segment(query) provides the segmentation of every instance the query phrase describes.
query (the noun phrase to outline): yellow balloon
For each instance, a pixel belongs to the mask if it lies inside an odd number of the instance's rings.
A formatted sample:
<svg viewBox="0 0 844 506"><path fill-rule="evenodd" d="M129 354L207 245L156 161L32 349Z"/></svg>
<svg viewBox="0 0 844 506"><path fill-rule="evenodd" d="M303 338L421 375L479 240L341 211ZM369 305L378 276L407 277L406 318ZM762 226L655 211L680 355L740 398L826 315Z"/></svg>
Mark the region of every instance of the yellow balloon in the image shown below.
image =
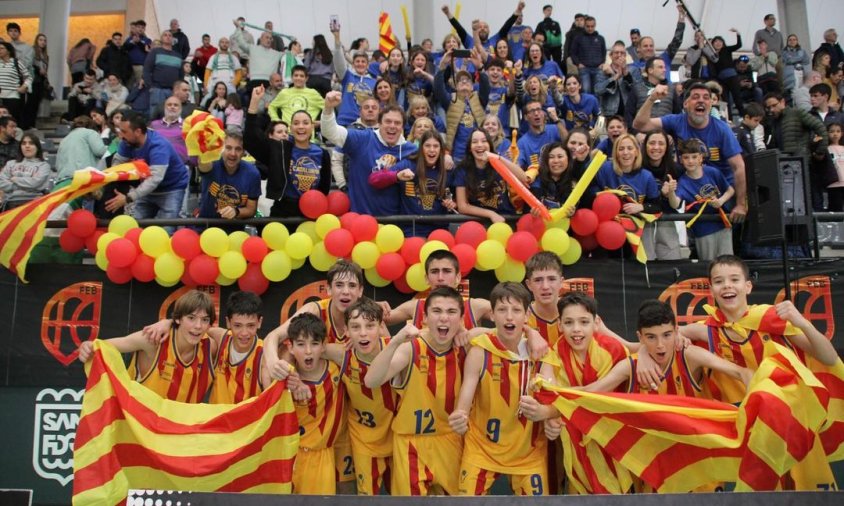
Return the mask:
<svg viewBox="0 0 844 506"><path fill-rule="evenodd" d="M564 265L571 265L577 262L580 258L582 254L582 247L577 240L570 240L569 245L566 251L561 255L559 255L561 260Z"/></svg>
<svg viewBox="0 0 844 506"><path fill-rule="evenodd" d="M95 256L95 263L102 271L106 271L108 266L109 262L106 256L105 249L103 248L99 248Z"/></svg>
<svg viewBox="0 0 844 506"><path fill-rule="evenodd" d="M238 251L227 251L220 257L218 262L220 273L227 278L233 279L237 279L245 273L248 264L242 254Z"/></svg>
<svg viewBox="0 0 844 506"><path fill-rule="evenodd" d="M376 287L384 287L390 284L390 281L384 279L376 272L378 271L374 268L364 270L365 279L373 286Z"/></svg>
<svg viewBox="0 0 844 506"><path fill-rule="evenodd" d="M351 256L352 260L360 266L363 270L374 268L380 254L378 247L373 241L364 241L355 245L352 251Z"/></svg>
<svg viewBox="0 0 844 506"><path fill-rule="evenodd" d="M161 279L156 277L155 280L160 286L166 287L170 287L174 286L179 283L178 279L174 281L165 281Z"/></svg>
<svg viewBox="0 0 844 506"><path fill-rule="evenodd" d="M313 221L305 221L296 228L296 232L301 233L308 235L311 239L313 243L319 242L321 239L316 230L316 223Z"/></svg>
<svg viewBox="0 0 844 506"><path fill-rule="evenodd" d="M292 267L290 258L285 251L272 251L263 259L261 266L262 272L267 279L274 282L278 282L287 278L290 274Z"/></svg>
<svg viewBox="0 0 844 506"><path fill-rule="evenodd" d="M441 241L437 240L432 240L425 243L420 250L420 263L424 265L428 257L433 251L442 250L447 250L448 246Z"/></svg>
<svg viewBox="0 0 844 506"><path fill-rule="evenodd" d="M229 250L229 241L228 236L225 231L216 227L212 227L202 232L200 236L200 246L203 252L212 257L219 257Z"/></svg>
<svg viewBox="0 0 844 506"><path fill-rule="evenodd" d="M311 237L305 233L301 232L296 232L290 235L285 245L285 251L291 259L306 259L312 252L314 243Z"/></svg>
<svg viewBox="0 0 844 506"><path fill-rule="evenodd" d="M229 245L229 250L239 252L241 251L241 247L244 241L249 238L249 234L244 231L236 231L231 233L228 237Z"/></svg>
<svg viewBox="0 0 844 506"><path fill-rule="evenodd" d="M487 231L487 237L488 239L497 241L504 245L506 245L508 239L513 233L512 228L506 223L495 223L490 226Z"/></svg>
<svg viewBox="0 0 844 506"><path fill-rule="evenodd" d="M479 244L477 248L477 259L476 266L480 266L484 270L492 270L497 268L504 264L506 257L506 251L504 245L499 241L492 239L487 239Z"/></svg>
<svg viewBox="0 0 844 506"><path fill-rule="evenodd" d="M162 227L156 226L151 226L143 229L139 237L139 244L143 252L151 257L156 258L165 253L170 251L170 238L166 231Z"/></svg>
<svg viewBox="0 0 844 506"><path fill-rule="evenodd" d="M99 237L97 241L97 252L103 252L105 255L105 251L109 243L121 236L112 232L106 232Z"/></svg>
<svg viewBox="0 0 844 506"><path fill-rule="evenodd" d="M570 219L567 215L563 208L557 208L549 211L552 217L552 221L546 223L546 228L559 228L563 230L568 231L570 224Z"/></svg>
<svg viewBox="0 0 844 506"><path fill-rule="evenodd" d="M415 291L420 292L428 289L429 287L423 263L416 263L409 267L406 276L406 280L409 286Z"/></svg>
<svg viewBox="0 0 844 506"><path fill-rule="evenodd" d="M262 231L262 237L270 248L277 251L284 250L286 241L290 235L285 225L277 222L273 222L266 225Z"/></svg>
<svg viewBox="0 0 844 506"><path fill-rule="evenodd" d="M221 274L220 274L215 281L217 285L224 286L229 286L234 284L237 280L232 278L229 278Z"/></svg>
<svg viewBox="0 0 844 506"><path fill-rule="evenodd" d="M302 259L291 259L291 268L294 270L301 268L304 264L306 260L305 258L300 258Z"/></svg>
<svg viewBox="0 0 844 506"><path fill-rule="evenodd" d="M326 251L324 243L321 241L314 245L313 250L309 257L309 261L312 267L317 271L326 272L331 268L337 260L337 258ZM332 215L322 215L325 216L334 216Z"/></svg>
<svg viewBox="0 0 844 506"><path fill-rule="evenodd" d="M108 231L116 234L123 237L128 230L138 227L138 223L135 218L129 215L117 215L109 222Z"/></svg>
<svg viewBox="0 0 844 506"><path fill-rule="evenodd" d="M315 231L321 241L329 232L340 227L341 226L339 218L331 214L324 214L317 218L315 225Z"/></svg>
<svg viewBox="0 0 844 506"><path fill-rule="evenodd" d="M155 260L154 267L155 276L165 282L169 282L178 281L184 273L184 262L174 253L168 251L168 252L162 254Z"/></svg>
<svg viewBox="0 0 844 506"><path fill-rule="evenodd" d="M524 263L518 261L513 259L508 256L503 264L495 270L496 279L501 282L509 281L514 282L522 282L524 279L526 270Z"/></svg>
<svg viewBox="0 0 844 506"><path fill-rule="evenodd" d="M556 228L553 228L546 230L541 239L540 243L543 250L552 252L558 255L562 255L569 247L570 239L564 230Z"/></svg>
<svg viewBox="0 0 844 506"><path fill-rule="evenodd" d="M377 233L375 239L376 244L381 252L384 253L396 252L402 247L405 237L401 229L397 225L388 224L380 228Z"/></svg>

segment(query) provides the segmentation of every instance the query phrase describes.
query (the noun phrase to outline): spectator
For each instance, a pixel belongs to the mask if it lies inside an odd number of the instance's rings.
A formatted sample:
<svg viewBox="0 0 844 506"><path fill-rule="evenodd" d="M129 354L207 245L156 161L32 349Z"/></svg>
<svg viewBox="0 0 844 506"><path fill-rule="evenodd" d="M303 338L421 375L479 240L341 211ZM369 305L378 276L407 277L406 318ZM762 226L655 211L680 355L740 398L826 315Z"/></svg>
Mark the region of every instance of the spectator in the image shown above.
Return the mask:
<svg viewBox="0 0 844 506"><path fill-rule="evenodd" d="M802 85L794 90L793 96L794 108L808 112L812 107L810 100L810 93L809 91L811 87L822 82L823 77L818 71L810 70L805 73Z"/></svg>
<svg viewBox="0 0 844 506"><path fill-rule="evenodd" d="M111 140L112 134L109 124L108 118L103 109L96 107L90 111L90 116L93 122L93 128L99 135L105 145L108 146Z"/></svg>
<svg viewBox="0 0 844 506"><path fill-rule="evenodd" d="M206 71L210 58L217 53L217 48L212 45L210 36L207 33L202 35L202 43L200 47L195 50L192 62L195 75L205 78ZM207 80L202 82L207 84Z"/></svg>
<svg viewBox="0 0 844 506"><path fill-rule="evenodd" d="M739 92L743 103L755 102L762 103L763 92L756 84L753 71L749 65L750 58L746 55L741 55L735 62L736 76L738 80Z"/></svg>
<svg viewBox="0 0 844 506"><path fill-rule="evenodd" d="M170 30L169 30L173 37L173 50L180 54L183 61L190 55L190 45L189 40L185 33L181 30L180 25L178 20L174 18L169 22Z"/></svg>
<svg viewBox="0 0 844 506"><path fill-rule="evenodd" d="M265 92L258 106L258 110L260 114L266 114L270 105L278 95L285 87L283 77L277 72L270 75L269 80L269 85L265 90Z"/></svg>
<svg viewBox="0 0 844 506"><path fill-rule="evenodd" d="M713 77L710 64L718 58L718 55L701 30L697 30L694 35L695 43L688 49L684 58L684 66L680 70L684 72L687 78L692 79L706 79Z"/></svg>
<svg viewBox="0 0 844 506"><path fill-rule="evenodd" d="M86 71L97 67L94 64L94 56L96 52L96 46L92 44L88 38L82 38L77 44L70 49L67 56L67 62L71 76L71 85L78 83L84 78Z"/></svg>
<svg viewBox="0 0 844 506"><path fill-rule="evenodd" d="M184 80L188 85L189 90L188 95L188 102L192 104L199 104L202 93L202 84L199 78L193 74L193 67L190 61L185 60L182 64L182 68L184 76Z"/></svg>
<svg viewBox="0 0 844 506"><path fill-rule="evenodd" d="M802 80L804 73L810 71L811 61L811 55L800 46L797 35L791 33L787 39L786 46L782 52L782 61L784 66L783 77L783 89L789 96Z"/></svg>
<svg viewBox="0 0 844 506"><path fill-rule="evenodd" d="M121 82L119 77L113 74L109 74L105 82L102 87L102 91L105 95L105 108L106 114L110 115L116 110L124 106L128 96L128 91L126 88Z"/></svg>
<svg viewBox="0 0 844 506"><path fill-rule="evenodd" d="M280 72L284 80L284 83L288 86L292 85L292 69L298 65L303 65L304 61L302 47L300 42L295 40L290 42L287 51L284 52L284 57L282 60L282 65Z"/></svg>
<svg viewBox="0 0 844 506"><path fill-rule="evenodd" d="M831 108L829 104L831 96L831 89L828 84L824 83L814 85L810 89L810 100L812 107L809 114L821 120L827 128L832 123L844 124L844 114Z"/></svg>
<svg viewBox="0 0 844 506"><path fill-rule="evenodd" d="M244 123L243 107L239 95L234 93L228 95L227 100L227 106L225 110L225 125L227 131L235 131L242 132Z"/></svg>
<svg viewBox="0 0 844 506"><path fill-rule="evenodd" d="M97 167L98 160L106 153L107 149L99 134L95 129L93 120L88 116L83 115L73 119L70 132L64 137L59 145L56 158L57 182L72 178L77 170Z"/></svg>
<svg viewBox="0 0 844 506"><path fill-rule="evenodd" d="M513 49L522 45L522 36L525 30L526 29L530 30L532 35L532 31L529 26L523 25L524 18L523 17L523 6L520 11L518 7L517 8L518 15L506 38L507 44L511 51L509 61L515 61L516 57ZM495 46L497 48L501 42L500 40ZM520 55L518 59L522 59L522 55ZM498 57L501 58L500 54Z"/></svg>
<svg viewBox="0 0 844 506"><path fill-rule="evenodd" d="M489 136L493 143L494 152L512 161L512 154L510 151L512 144L511 140L505 136L505 132L500 119L497 115L488 114L484 120L482 128Z"/></svg>
<svg viewBox="0 0 844 506"><path fill-rule="evenodd" d="M407 124L405 130L405 135L409 134L412 125L419 119L427 119L431 121L435 130L442 133L446 133L446 127L439 115L434 115L431 109L429 102L422 97L417 96L411 99L408 109Z"/></svg>
<svg viewBox="0 0 844 506"><path fill-rule="evenodd" d="M87 115L96 105L98 99L102 97L103 91L96 79L96 74L94 70L90 69L85 72L82 80L73 85L68 95L68 111L62 118L68 122L81 115Z"/></svg>
<svg viewBox="0 0 844 506"><path fill-rule="evenodd" d="M332 54L323 35L318 34L313 37L312 51L305 57L304 64L308 71L308 78L307 87L315 89L324 97L331 89L331 82L334 71Z"/></svg>
<svg viewBox="0 0 844 506"><path fill-rule="evenodd" d="M199 211L200 218L248 219L255 216L258 200L261 195L261 181L260 174L253 164L243 161L244 149L244 141L241 132L227 130L221 158L213 163L199 164L199 171L202 176L201 197Z"/></svg>
<svg viewBox="0 0 844 506"><path fill-rule="evenodd" d="M844 92L842 79L842 75L844 72L841 68L830 68L825 78L821 81L830 87L831 93L829 101L832 108L836 110L840 110L842 104L841 97Z"/></svg>
<svg viewBox="0 0 844 506"><path fill-rule="evenodd" d="M571 46L574 40L580 35L584 33L585 18L585 14L578 13L574 15L574 20L569 30L565 35L565 42L563 50L563 55L565 66L565 74L568 75L577 74L578 72L577 66L571 61ZM516 58L517 60L522 58Z"/></svg>
<svg viewBox="0 0 844 506"><path fill-rule="evenodd" d="M183 119L189 117L198 107L190 102L190 86L182 79L178 79L172 83L172 86L170 96L177 98L181 104L181 118ZM164 116L164 108L163 105L156 109L150 117L156 119Z"/></svg>
<svg viewBox="0 0 844 506"><path fill-rule="evenodd" d="M746 156L758 151L766 149L764 139L764 128L761 124L765 115L764 109L760 103L752 102L747 104L744 115L739 125L733 128L734 132L742 150L742 154Z"/></svg>
<svg viewBox="0 0 844 506"><path fill-rule="evenodd" d="M524 64L523 69L523 73L526 79L534 75L539 76L544 85L550 80L553 76L561 80L563 75L558 65L554 60L545 60L544 51L542 45L535 42L529 46L527 60Z"/></svg>
<svg viewBox="0 0 844 506"><path fill-rule="evenodd" d="M251 90L260 85L265 88L269 87L269 81L270 75L277 73L280 67L283 54L272 49L272 35L268 32L264 32L259 36L258 45L248 46L248 52L250 64L249 73L249 79L246 90L246 95L251 95Z"/></svg>
<svg viewBox="0 0 844 506"><path fill-rule="evenodd" d="M119 164L135 160L143 160L149 165L151 175L145 179L136 187L123 194L119 191L115 191L115 197L106 202L106 211L114 212L132 203L128 211L137 219L148 219L152 218L167 219L179 218L182 207L183 199L189 178L189 174L181 158L169 142L164 138L152 130L147 130L147 124L144 117L135 113L127 113L120 123L120 135L122 140L112 163Z"/></svg>
<svg viewBox="0 0 844 506"><path fill-rule="evenodd" d="M16 158L19 152L19 142L16 138L17 121L11 116L2 116L0 119L0 167L4 166L8 161Z"/></svg>
<svg viewBox="0 0 844 506"><path fill-rule="evenodd" d="M728 103L732 103L736 108L741 116L744 114L744 108L739 81L735 64L733 60L733 52L739 50L742 45L742 41L740 33L734 28L730 28L731 32L735 33L736 37L736 43L731 46L727 46L723 37L717 36L713 38L711 43L716 53L717 58L713 60L711 64L718 81L729 94ZM753 66L752 61L749 65Z"/></svg>
<svg viewBox="0 0 844 506"><path fill-rule="evenodd" d="M147 56L152 46L152 42L145 34L146 22L143 20L139 20L130 24L130 38L124 42L123 47L127 51L133 74L131 80L127 82L127 87L131 87L138 83L142 82L143 78L144 64Z"/></svg>
<svg viewBox="0 0 844 506"><path fill-rule="evenodd" d="M593 88L601 72L601 67L607 52L605 39L596 30L596 21L594 17L588 16L585 21L585 25L584 33L578 36L573 42L571 48L571 54L572 62L577 66L584 92L589 93L593 93ZM624 49L623 42L622 49Z"/></svg>
<svg viewBox="0 0 844 506"><path fill-rule="evenodd" d="M674 58L682 43L684 37L686 12L684 7L678 4L678 18L675 29L674 35L667 47L658 57L665 62L666 69L671 69L671 65ZM655 52L655 43L653 38L649 36L645 36L640 39L638 47L638 60L634 58L634 65L641 69L647 60L653 57L657 56ZM666 77L668 82L672 82L668 73Z"/></svg>
<svg viewBox="0 0 844 506"><path fill-rule="evenodd" d="M166 99L162 118L153 120L149 124L149 129L167 140L175 150L183 162L188 162L188 157L187 147L183 135L182 137L183 120L181 116L182 112L182 104L177 97L171 96Z"/></svg>
<svg viewBox="0 0 844 506"><path fill-rule="evenodd" d="M561 142L567 135L564 124L560 122L555 108L548 109L547 114L542 104L536 101L528 101L524 107L524 115L529 125L529 130L518 140L519 156L516 163L521 167L527 168L532 165L538 165L540 154L544 146L553 142Z"/></svg>
<svg viewBox="0 0 844 506"><path fill-rule="evenodd" d="M32 82L32 78L30 73L24 64L16 56L15 49L11 43L0 41L0 99L9 112L14 118L18 118L22 117L26 92Z"/></svg>
<svg viewBox="0 0 844 506"><path fill-rule="evenodd" d="M596 145L593 154L601 152L608 157L611 157L613 152L615 142L623 135L628 133L627 126L624 118L618 115L614 115L606 118L606 128L607 136Z"/></svg>
<svg viewBox="0 0 844 506"><path fill-rule="evenodd" d="M232 53L239 58L240 65L247 68L249 60L249 52L251 47L255 45L255 41L253 35L245 29L245 18L241 16L234 20L235 30L229 38L231 45Z"/></svg>
<svg viewBox="0 0 844 506"><path fill-rule="evenodd" d="M634 79L632 88L631 101L635 98L635 103L630 107L625 107L626 119L628 122L632 122L633 117L638 110L644 103L656 87L658 85L667 83L667 69L663 60L655 57L653 57L647 60L644 69L644 79ZM660 100L654 103L651 113L652 117L661 117L675 112L679 110L677 94L674 86L668 86L668 95L665 100Z"/></svg>
<svg viewBox="0 0 844 506"><path fill-rule="evenodd" d="M756 47L758 54L752 58L749 63L750 67L757 73L757 84L764 93L767 93L780 91L780 85L777 76L777 67L779 63L778 55L774 52L768 50L767 42L763 39L757 40Z"/></svg>
<svg viewBox="0 0 844 506"><path fill-rule="evenodd" d="M820 48L813 54L813 69L819 72L822 76L826 76L828 72L831 68L832 57L830 53L827 49Z"/></svg>
<svg viewBox="0 0 844 506"><path fill-rule="evenodd" d="M49 179L52 173L49 163L44 160L40 140L34 134L24 134L19 145L19 152L15 160L9 160L0 170L0 198L3 210L13 209L47 193L50 189L50 183Z"/></svg>
<svg viewBox="0 0 844 506"><path fill-rule="evenodd" d="M549 209L561 207L573 189L574 181L570 154L564 144L560 142L555 142L547 145L540 155L539 165L537 177L531 184L530 188L532 193Z"/></svg>
<svg viewBox="0 0 844 506"><path fill-rule="evenodd" d="M431 65L430 56L428 53L420 49L416 49L410 53L410 64L405 77L405 104L409 106L414 98L421 98L427 101L431 99L433 92L433 88L434 74L427 71Z"/></svg>
<svg viewBox="0 0 844 506"><path fill-rule="evenodd" d="M285 45L283 39L280 34L276 34L273 30L273 22L269 20L265 22L264 29L272 35L272 49L281 52L285 52Z"/></svg>
<svg viewBox="0 0 844 506"><path fill-rule="evenodd" d="M470 133L473 129L480 128L486 115L485 111L489 98L489 80L485 73L480 74L480 81L476 88L472 75L465 71L458 71L454 78L455 93L449 93L445 84L449 79L452 70L448 66L452 58L450 51L442 59L440 63L440 69L435 76L434 93L436 101L446 112L446 146L458 162L465 152ZM474 66L480 67L479 53L473 49Z"/></svg>
<svg viewBox="0 0 844 506"><path fill-rule="evenodd" d="M543 6L543 20L537 26L534 32L543 34L545 38L545 45L544 47L546 54L550 55L550 59L555 62L558 66L562 66L562 47L563 43L561 27L557 21L551 18L553 7L550 4Z"/></svg>
<svg viewBox="0 0 844 506"><path fill-rule="evenodd" d="M844 53L837 39L837 32L833 27L824 31L824 40L815 52L816 55L821 52L827 52L830 56L830 67L841 67L844 63Z"/></svg>
<svg viewBox="0 0 844 506"><path fill-rule="evenodd" d="M225 83L230 93L235 92L242 76L242 69L239 60L232 55L229 51L229 39L224 37L219 40L219 50L209 58L204 75L204 84L221 82ZM210 88L203 100L207 100L211 95L211 89Z"/></svg>
<svg viewBox="0 0 844 506"><path fill-rule="evenodd" d="M638 45L641 38L641 33L638 28L634 28L630 30L630 39L631 43L626 49L628 55L631 61L635 62L639 60L638 51Z"/></svg>
<svg viewBox="0 0 844 506"><path fill-rule="evenodd" d="M635 66L626 64L626 50L623 42L618 41L612 46L610 54L611 64L598 68L597 79L595 86L595 93L601 104L601 112L604 117L619 115L623 117L625 104L627 104L635 81L641 80L641 73Z"/></svg>
<svg viewBox="0 0 844 506"><path fill-rule="evenodd" d="M225 121L225 110L228 105L227 101L228 91L226 84L222 82L216 82L212 88L212 94L202 105L203 108L214 116L224 121Z"/></svg>
<svg viewBox="0 0 844 506"><path fill-rule="evenodd" d="M172 95L175 81L183 79L182 59L179 53L174 50L172 45L173 39L172 32L164 31L161 35L161 46L151 49L144 63L143 78L142 82L144 87L149 87L150 117L158 117L156 111L161 109L166 98ZM187 97L181 102L185 103Z"/></svg>
<svg viewBox="0 0 844 506"><path fill-rule="evenodd" d="M6 25L7 36L9 36L11 45L14 47L14 53L17 58L23 65L29 73L35 80L36 74L34 69L35 55L35 45L29 45L21 39L21 30L19 25L15 22L11 22ZM34 127L39 104L43 94L35 96L34 87L37 83L34 80L31 86L21 94L21 114L15 117L19 119L22 129L29 129ZM39 36L44 37L44 48L46 48L46 36L39 34ZM36 36L36 46L38 42L38 36Z"/></svg>
<svg viewBox="0 0 844 506"><path fill-rule="evenodd" d="M342 100L337 113L337 121L342 126L347 126L356 120L360 114L360 104L364 98L374 95L376 80L370 76L367 70L368 58L365 52L355 52L352 56L352 68L347 68L346 60L342 55L342 48L340 40L340 27L333 27L332 31L334 38L334 51L332 60L336 74L340 81L342 96ZM305 75L307 78L307 68L305 68ZM296 82L294 78L294 87Z"/></svg>
<svg viewBox="0 0 844 506"><path fill-rule="evenodd" d="M643 143L643 154L642 167L651 172L660 190L660 209L663 214L677 214L677 208L671 206L668 197L671 189L679 178L678 170L673 153L673 147L667 135L662 130L653 130L645 135ZM670 221L655 221L653 238L647 238L644 243L648 249L653 245L653 250L648 252L648 257L660 260L678 260L682 258L676 222Z"/></svg>
<svg viewBox="0 0 844 506"><path fill-rule="evenodd" d="M827 126L829 141L829 154L837 174L837 182L832 183L827 187L828 199L828 211L833 212L840 212L844 211L844 146L842 146L842 124L834 123Z"/></svg>
<svg viewBox="0 0 844 506"><path fill-rule="evenodd" d="M119 32L114 32L101 51L96 62L98 68L102 71L104 76L114 75L118 77L121 82L129 82L132 75L132 70L128 51L124 48L123 41L123 35Z"/></svg>
<svg viewBox="0 0 844 506"><path fill-rule="evenodd" d="M307 69L303 66L297 66L293 72L293 86L280 91L274 100L269 104L268 111L271 120L276 121L281 120L290 125L294 113L300 110L306 110L312 118L318 118L324 107L324 98L314 89L306 87L308 79Z"/></svg>
<svg viewBox="0 0 844 506"><path fill-rule="evenodd" d="M566 142L566 146L571 156L571 168L573 172L573 177L577 180L581 177L591 162L591 151L592 139L588 130L582 127L576 128L570 132Z"/></svg>
<svg viewBox="0 0 844 506"><path fill-rule="evenodd" d="M35 55L33 46L31 46L22 40L21 39L21 28L19 24L14 22L9 22L6 26L6 31L11 43L15 50L15 53L17 57L29 71L31 71Z"/></svg>
<svg viewBox="0 0 844 506"><path fill-rule="evenodd" d="M774 14L767 14L764 18L765 27L756 31L754 38L754 42L753 51L754 55L762 55L762 50L758 42L763 41L766 43L766 52L770 52L776 54L778 58L782 53L783 49L785 45L782 33L775 28L776 20Z"/></svg>

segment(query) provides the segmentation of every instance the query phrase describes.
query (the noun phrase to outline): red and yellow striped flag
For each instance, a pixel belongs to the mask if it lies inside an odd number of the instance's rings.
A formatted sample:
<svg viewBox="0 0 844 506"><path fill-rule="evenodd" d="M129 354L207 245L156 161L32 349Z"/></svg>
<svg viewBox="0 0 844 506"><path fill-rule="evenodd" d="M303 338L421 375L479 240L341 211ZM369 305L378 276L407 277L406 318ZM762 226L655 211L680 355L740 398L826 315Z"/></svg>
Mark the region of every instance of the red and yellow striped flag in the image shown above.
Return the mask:
<svg viewBox="0 0 844 506"><path fill-rule="evenodd" d="M184 404L164 399L129 378L120 353L105 341L94 341L94 358L86 366L88 378L74 449L74 504L116 504L125 501L129 488L266 493L291 493L293 464L299 441L298 423L290 394L283 383L275 383L259 396L235 405Z"/></svg>
<svg viewBox="0 0 844 506"><path fill-rule="evenodd" d="M396 40L392 28L389 14L382 11L379 18L379 50L388 55L391 50L396 47Z"/></svg>
<svg viewBox="0 0 844 506"><path fill-rule="evenodd" d="M92 168L76 171L70 184L49 194L31 201L24 205L4 213L0 214L0 263L17 275L26 283L25 275L26 265L32 250L41 240L50 213L60 205L94 191L111 182L139 180L149 176L149 168L144 161L134 161L129 163L118 165L102 171Z"/></svg>
<svg viewBox="0 0 844 506"><path fill-rule="evenodd" d="M542 402L552 402L563 415L567 430L575 441L594 442L603 452L579 452L587 461L586 469L606 469L613 461L660 492L686 492L715 481L737 482L737 490L774 490L788 471L811 459L815 466L814 471L821 480L829 471L828 461L836 457L827 453L823 470L816 458L820 444L815 434L829 423L830 392L790 350L777 344L777 353L764 360L751 383L747 396L739 408L724 403L688 397L609 393L592 393L552 387L544 383L538 396ZM580 479L602 484L600 476L585 476Z"/></svg>

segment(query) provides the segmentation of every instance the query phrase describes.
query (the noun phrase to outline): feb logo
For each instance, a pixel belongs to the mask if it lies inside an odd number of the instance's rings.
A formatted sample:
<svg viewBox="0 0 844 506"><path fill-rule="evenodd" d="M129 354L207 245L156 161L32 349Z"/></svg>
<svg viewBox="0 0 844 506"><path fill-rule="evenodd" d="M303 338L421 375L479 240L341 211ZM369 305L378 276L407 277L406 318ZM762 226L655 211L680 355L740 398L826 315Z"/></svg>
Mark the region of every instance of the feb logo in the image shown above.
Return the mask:
<svg viewBox="0 0 844 506"><path fill-rule="evenodd" d="M560 296L567 294L567 293L578 292L584 293L591 297L595 296L594 278L569 278L563 280L560 292Z"/></svg>
<svg viewBox="0 0 844 506"><path fill-rule="evenodd" d="M308 284L301 287L291 294L284 302L282 306L279 321L284 322L294 315L301 307L310 302L316 302L322 299L328 298L328 282L324 280L320 280Z"/></svg>
<svg viewBox="0 0 844 506"><path fill-rule="evenodd" d="M45 479L54 479L64 486L73 479L73 450L77 426L80 420L81 402L85 390L63 389L59 391L52 389L44 389L39 392L36 398L33 444L33 468L37 475Z"/></svg>
<svg viewBox="0 0 844 506"><path fill-rule="evenodd" d="M673 284L664 290L659 296L659 300L669 304L677 317L677 325L686 325L701 321L707 316L703 308L704 304L714 304L710 291L709 279L705 277L687 279Z"/></svg>
<svg viewBox="0 0 844 506"><path fill-rule="evenodd" d="M791 287L795 305L810 322L829 339L833 338L835 331L834 307L831 290L831 281L829 277L824 275L812 275L792 282ZM785 301L785 289L778 292L774 303Z"/></svg>
<svg viewBox="0 0 844 506"><path fill-rule="evenodd" d="M81 282L66 287L55 293L44 307L42 314L41 337L42 342L47 351L66 367L77 358L78 348L82 342L96 339L99 333L102 298L102 282Z"/></svg>

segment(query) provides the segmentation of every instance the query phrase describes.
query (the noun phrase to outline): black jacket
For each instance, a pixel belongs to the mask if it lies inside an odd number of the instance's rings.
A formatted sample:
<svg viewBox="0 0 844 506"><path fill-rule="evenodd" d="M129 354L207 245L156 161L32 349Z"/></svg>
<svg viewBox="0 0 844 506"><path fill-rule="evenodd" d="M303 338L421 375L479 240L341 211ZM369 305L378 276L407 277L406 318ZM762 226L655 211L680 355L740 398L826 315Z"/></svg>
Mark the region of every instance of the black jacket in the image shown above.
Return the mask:
<svg viewBox="0 0 844 506"><path fill-rule="evenodd" d="M111 74L114 74L121 79L122 84L126 84L132 74L132 69L129 58L128 51L121 47L116 46L110 39L101 51L96 61L97 67L103 71L105 77Z"/></svg>

